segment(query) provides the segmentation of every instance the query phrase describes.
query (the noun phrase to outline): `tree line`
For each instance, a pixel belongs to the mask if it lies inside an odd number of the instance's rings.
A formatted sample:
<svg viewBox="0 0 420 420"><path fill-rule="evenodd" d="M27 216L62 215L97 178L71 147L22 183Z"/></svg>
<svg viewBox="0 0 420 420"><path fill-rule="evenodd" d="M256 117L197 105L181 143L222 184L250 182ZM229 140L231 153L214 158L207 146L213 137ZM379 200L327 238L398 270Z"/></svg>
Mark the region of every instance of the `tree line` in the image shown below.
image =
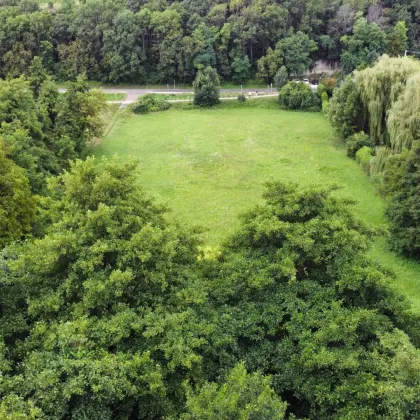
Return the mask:
<svg viewBox="0 0 420 420"><path fill-rule="evenodd" d="M89 79L105 82L170 83L174 81L189 83L194 80L197 71L209 66L215 68L223 80L241 83L256 77L268 83L272 82L280 67L285 66L289 75L300 76L311 67L314 60L322 59L340 64L345 72L372 64L381 54L400 55L406 48L419 49L418 0L385 1L297 0L286 2L275 0L88 0L84 1L66 0L41 8L37 0L2 0L0 7L0 77L16 77L27 72L34 57L38 56L49 73L63 80L75 80L79 74L86 73Z"/></svg>
<svg viewBox="0 0 420 420"><path fill-rule="evenodd" d="M378 185L380 191L387 199L388 204L386 213L390 222L390 242L395 249L412 257L420 259L420 99L420 61L409 58L391 58L384 55L374 66L354 73L345 79L339 88L335 90L334 95L328 105L327 114L338 136L346 142L348 155L355 158Z"/></svg>

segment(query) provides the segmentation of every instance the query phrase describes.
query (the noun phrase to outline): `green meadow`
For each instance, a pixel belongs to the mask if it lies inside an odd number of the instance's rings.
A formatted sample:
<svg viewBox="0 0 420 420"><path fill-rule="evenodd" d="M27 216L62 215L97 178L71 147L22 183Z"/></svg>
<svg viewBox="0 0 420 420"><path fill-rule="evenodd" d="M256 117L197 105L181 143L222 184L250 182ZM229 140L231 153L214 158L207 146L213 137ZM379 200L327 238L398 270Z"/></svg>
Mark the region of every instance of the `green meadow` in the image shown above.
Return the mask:
<svg viewBox="0 0 420 420"><path fill-rule="evenodd" d="M273 180L293 181L302 184L338 184L343 187L336 193L357 200L354 210L359 217L375 227L386 228L384 213L385 204L368 178L353 160L346 157L344 146L336 140L328 122L321 113L308 113L283 111L278 108L275 100L248 101L243 107L233 103L225 103L212 109L183 109L179 107L168 111L137 116L125 112L119 115L111 130L95 151L95 155L111 157L117 154L121 160L138 159L138 180L142 187L160 202L166 204L180 222L190 226L198 225L204 229L203 240L206 247L215 248L234 232L238 224L239 215L261 201L264 181ZM376 238L371 251L372 257L396 273L396 286L412 300L414 309L420 311L420 264L406 259L390 251L386 242L386 237Z"/></svg>

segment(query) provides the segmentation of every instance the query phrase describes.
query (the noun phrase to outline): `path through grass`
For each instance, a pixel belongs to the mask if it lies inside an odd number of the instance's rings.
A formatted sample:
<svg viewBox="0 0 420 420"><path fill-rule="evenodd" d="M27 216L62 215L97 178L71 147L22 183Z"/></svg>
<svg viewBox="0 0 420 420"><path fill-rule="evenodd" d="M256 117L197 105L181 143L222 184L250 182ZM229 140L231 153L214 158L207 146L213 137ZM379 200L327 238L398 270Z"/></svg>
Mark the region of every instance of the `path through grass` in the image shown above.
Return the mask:
<svg viewBox="0 0 420 420"><path fill-rule="evenodd" d="M343 187L339 194L356 198L359 203L354 207L359 217L376 226L385 226L383 199L375 194L373 186L354 161L346 157L343 146L335 141L329 124L320 113L302 113L282 111L271 105L271 109L248 104L244 107L239 108L225 104L215 109L205 110L176 110L139 116L127 115L119 119L96 153L100 155L111 156L117 153L124 160L134 158L139 160L139 181L146 190L173 209L175 216L188 225L196 224L205 227L204 242L210 246L217 246L237 228L239 214L261 200L263 182L270 179L292 181L304 184L321 184L340 183ZM420 264L406 260L389 251L384 239L380 238L375 243L371 253L373 257L397 273L399 288L411 299L416 310L420 310Z"/></svg>

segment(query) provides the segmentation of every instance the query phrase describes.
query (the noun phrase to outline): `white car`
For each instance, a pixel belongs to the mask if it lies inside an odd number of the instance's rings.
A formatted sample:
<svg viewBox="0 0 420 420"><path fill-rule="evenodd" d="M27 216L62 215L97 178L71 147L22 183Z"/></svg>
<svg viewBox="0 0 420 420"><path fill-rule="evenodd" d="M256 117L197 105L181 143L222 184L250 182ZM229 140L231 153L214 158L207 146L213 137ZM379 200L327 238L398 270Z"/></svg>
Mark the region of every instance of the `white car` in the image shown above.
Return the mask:
<svg viewBox="0 0 420 420"><path fill-rule="evenodd" d="M303 79L303 81L305 84L309 84L309 80L307 79Z"/></svg>

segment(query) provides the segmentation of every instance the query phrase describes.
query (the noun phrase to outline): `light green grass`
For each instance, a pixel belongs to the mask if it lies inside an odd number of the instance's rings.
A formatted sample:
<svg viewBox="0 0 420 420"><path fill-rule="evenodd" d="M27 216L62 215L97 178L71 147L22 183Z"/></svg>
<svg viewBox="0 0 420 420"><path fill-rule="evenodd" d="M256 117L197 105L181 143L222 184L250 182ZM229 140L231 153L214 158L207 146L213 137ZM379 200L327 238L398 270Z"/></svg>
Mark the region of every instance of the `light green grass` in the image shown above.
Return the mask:
<svg viewBox="0 0 420 420"><path fill-rule="evenodd" d="M107 99L107 101L121 101L125 99L126 98L126 94L124 93L106 93L105 95Z"/></svg>
<svg viewBox="0 0 420 420"><path fill-rule="evenodd" d="M323 184L340 183L343 187L339 194L352 197L359 201L354 210L361 218L375 226L382 227L386 224L384 216L384 202L375 192L373 186L354 161L346 157L343 146L335 140L328 123L320 113L304 113L280 111L273 101L263 100L248 102L240 108L237 103L225 104L210 110L194 109L187 111L178 109L138 116L126 114L117 120L116 124L97 151L97 155L111 156L117 153L124 160L134 158L139 160L139 181L145 190L172 208L177 218L188 225L199 225L205 227L204 242L210 246L217 246L238 227L238 215L260 201L263 189L262 183L270 179L292 181L304 184ZM383 238L378 238L370 252L374 258L398 274L397 285L412 301L416 310L420 310L420 264L406 260L389 251Z"/></svg>

